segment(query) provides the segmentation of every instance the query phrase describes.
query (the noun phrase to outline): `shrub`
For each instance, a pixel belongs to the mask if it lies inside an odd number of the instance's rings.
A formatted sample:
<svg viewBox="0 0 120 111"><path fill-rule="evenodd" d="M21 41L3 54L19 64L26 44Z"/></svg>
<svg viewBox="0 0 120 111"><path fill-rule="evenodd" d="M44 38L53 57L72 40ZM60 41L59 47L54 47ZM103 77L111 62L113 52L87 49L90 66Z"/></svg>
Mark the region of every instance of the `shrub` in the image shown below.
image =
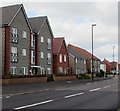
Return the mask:
<svg viewBox="0 0 120 111"><path fill-rule="evenodd" d="M54 81L54 79L52 74L47 74L47 82Z"/></svg>
<svg viewBox="0 0 120 111"><path fill-rule="evenodd" d="M90 75L82 74L80 74L79 77L79 79L91 79Z"/></svg>

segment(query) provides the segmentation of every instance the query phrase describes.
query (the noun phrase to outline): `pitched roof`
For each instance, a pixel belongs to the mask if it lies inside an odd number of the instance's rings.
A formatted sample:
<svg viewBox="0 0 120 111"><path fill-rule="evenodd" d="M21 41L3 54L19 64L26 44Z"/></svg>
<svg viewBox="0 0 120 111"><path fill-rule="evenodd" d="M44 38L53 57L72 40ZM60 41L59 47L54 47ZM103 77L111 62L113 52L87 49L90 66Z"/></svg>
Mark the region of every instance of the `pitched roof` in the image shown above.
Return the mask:
<svg viewBox="0 0 120 111"><path fill-rule="evenodd" d="M72 47L68 46L67 47L68 53L69 53L76 57L77 58L81 58L85 59L85 57L73 49Z"/></svg>
<svg viewBox="0 0 120 111"><path fill-rule="evenodd" d="M24 9L23 4L16 4L18 5L14 5L2 7L1 6L0 10L2 10L2 25L4 26L5 25L9 26L12 22L20 10L21 8L23 12L27 23L30 29L31 29L31 27L28 20L26 13Z"/></svg>
<svg viewBox="0 0 120 111"><path fill-rule="evenodd" d="M91 59L92 58L92 54L87 51L86 50L75 46L70 44L67 45L71 47L72 47L72 48L84 56L88 59ZM93 56L94 59L101 60L95 56Z"/></svg>
<svg viewBox="0 0 120 111"><path fill-rule="evenodd" d="M110 62L108 60L104 59L103 61L105 64L109 64L110 66Z"/></svg>
<svg viewBox="0 0 120 111"><path fill-rule="evenodd" d="M38 33L44 23L44 21L45 21L47 17L45 16L41 17L37 17L29 18L30 23L33 31L36 33Z"/></svg>
<svg viewBox="0 0 120 111"><path fill-rule="evenodd" d="M62 38L54 38L53 41L53 53L54 55L58 54L61 48L64 41L65 41L64 38L65 37L60 37Z"/></svg>
<svg viewBox="0 0 120 111"><path fill-rule="evenodd" d="M46 21L48 25L50 32L52 36L53 37L54 37L53 34L52 29L51 29L49 21L47 16L41 16L39 17L35 17L29 18L30 23L33 31L37 34L39 34L41 29L43 26L45 22Z"/></svg>
<svg viewBox="0 0 120 111"><path fill-rule="evenodd" d="M2 24L4 25L8 25L16 14L21 7L23 5L21 4L17 5L6 6L1 8L2 12Z"/></svg>

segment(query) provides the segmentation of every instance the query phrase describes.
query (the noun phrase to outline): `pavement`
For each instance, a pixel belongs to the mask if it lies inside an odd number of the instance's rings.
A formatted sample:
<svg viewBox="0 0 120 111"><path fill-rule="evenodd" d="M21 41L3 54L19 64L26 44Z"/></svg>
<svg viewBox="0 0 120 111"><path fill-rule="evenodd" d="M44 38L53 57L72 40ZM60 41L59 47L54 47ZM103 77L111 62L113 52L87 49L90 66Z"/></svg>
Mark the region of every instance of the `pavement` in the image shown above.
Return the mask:
<svg viewBox="0 0 120 111"><path fill-rule="evenodd" d="M1 100L2 98L3 104L3 109L18 110L27 110L40 109L81 109L81 111L83 110L94 109L92 110L100 109L103 111L103 109L106 109L110 111L112 110L116 110L118 107L119 106L118 101L119 97L118 96L118 78L108 78L102 79L104 78L100 79L95 79L94 81L88 80L81 80L61 81L56 81L45 83L24 84L14 85L3 85L3 94Z"/></svg>

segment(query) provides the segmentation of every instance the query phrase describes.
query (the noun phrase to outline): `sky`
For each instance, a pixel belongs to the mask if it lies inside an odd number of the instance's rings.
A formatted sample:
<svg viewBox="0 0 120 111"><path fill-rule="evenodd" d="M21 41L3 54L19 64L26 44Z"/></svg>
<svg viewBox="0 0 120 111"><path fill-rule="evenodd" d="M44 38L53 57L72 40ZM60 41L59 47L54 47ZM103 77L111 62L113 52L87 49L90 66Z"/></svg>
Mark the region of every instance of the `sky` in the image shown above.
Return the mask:
<svg viewBox="0 0 120 111"><path fill-rule="evenodd" d="M36 1L38 0L30 0L26 0L25 2L21 0L16 2L15 0L11 0L11 2L9 2L9 0L4 1L6 2L1 2L1 6L3 6L15 4L23 4L25 9L28 16L29 17L48 16L49 21L54 35L54 37L65 37L66 43L67 44L72 44L79 47L87 50L87 51L91 52L92 46L92 31L91 27L95 22L96 26L93 27L94 49L94 55L101 59L102 60L105 58L110 61L113 61L113 46L115 46L114 51L114 58L117 62L118 60L118 0L84 0L84 3L83 0L72 0L57 1L53 0L44 0L44 3L42 0Z"/></svg>

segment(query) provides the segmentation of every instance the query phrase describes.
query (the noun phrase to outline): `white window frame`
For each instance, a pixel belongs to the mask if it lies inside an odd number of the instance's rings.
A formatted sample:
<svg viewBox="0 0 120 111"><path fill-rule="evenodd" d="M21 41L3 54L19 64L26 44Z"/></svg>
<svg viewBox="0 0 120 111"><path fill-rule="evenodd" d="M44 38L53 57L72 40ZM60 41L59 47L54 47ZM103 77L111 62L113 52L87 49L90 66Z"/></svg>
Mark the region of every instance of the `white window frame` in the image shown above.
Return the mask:
<svg viewBox="0 0 120 111"><path fill-rule="evenodd" d="M78 58L75 58L75 63L78 63Z"/></svg>
<svg viewBox="0 0 120 111"><path fill-rule="evenodd" d="M28 73L28 68L26 67L22 67L21 70L23 70L22 74L27 75Z"/></svg>
<svg viewBox="0 0 120 111"><path fill-rule="evenodd" d="M41 53L41 57L43 60L44 56L44 53L42 51Z"/></svg>
<svg viewBox="0 0 120 111"><path fill-rule="evenodd" d="M18 69L14 66L12 67L11 68L11 74L16 74L17 70ZM12 71L13 71L13 72L12 73Z"/></svg>
<svg viewBox="0 0 120 111"><path fill-rule="evenodd" d="M62 63L62 54L60 54L59 57L59 62Z"/></svg>
<svg viewBox="0 0 120 111"><path fill-rule="evenodd" d="M51 74L51 68L47 68L47 74Z"/></svg>
<svg viewBox="0 0 120 111"><path fill-rule="evenodd" d="M23 38L27 38L27 32L26 31L22 31L22 36Z"/></svg>
<svg viewBox="0 0 120 111"><path fill-rule="evenodd" d="M17 54L17 47L11 47L11 53L13 53Z"/></svg>
<svg viewBox="0 0 120 111"><path fill-rule="evenodd" d="M35 64L35 51L31 51L31 64Z"/></svg>
<svg viewBox="0 0 120 111"><path fill-rule="evenodd" d="M22 49L22 56L27 56L27 50L26 49Z"/></svg>
<svg viewBox="0 0 120 111"><path fill-rule="evenodd" d="M34 47L35 47L35 35L33 34L31 34L31 46Z"/></svg>
<svg viewBox="0 0 120 111"><path fill-rule="evenodd" d="M48 49L51 49L51 39L49 38L47 39L48 45Z"/></svg>
<svg viewBox="0 0 120 111"><path fill-rule="evenodd" d="M63 67L59 67L59 72L62 73L63 73Z"/></svg>
<svg viewBox="0 0 120 111"><path fill-rule="evenodd" d="M12 34L18 35L17 34L17 28L13 27L12 28Z"/></svg>
<svg viewBox="0 0 120 111"><path fill-rule="evenodd" d="M67 55L64 55L64 62L67 62Z"/></svg>
<svg viewBox="0 0 120 111"><path fill-rule="evenodd" d="M44 36L41 36L41 42L44 43Z"/></svg>
<svg viewBox="0 0 120 111"><path fill-rule="evenodd" d="M51 64L51 53L47 53L47 56L48 64Z"/></svg>

